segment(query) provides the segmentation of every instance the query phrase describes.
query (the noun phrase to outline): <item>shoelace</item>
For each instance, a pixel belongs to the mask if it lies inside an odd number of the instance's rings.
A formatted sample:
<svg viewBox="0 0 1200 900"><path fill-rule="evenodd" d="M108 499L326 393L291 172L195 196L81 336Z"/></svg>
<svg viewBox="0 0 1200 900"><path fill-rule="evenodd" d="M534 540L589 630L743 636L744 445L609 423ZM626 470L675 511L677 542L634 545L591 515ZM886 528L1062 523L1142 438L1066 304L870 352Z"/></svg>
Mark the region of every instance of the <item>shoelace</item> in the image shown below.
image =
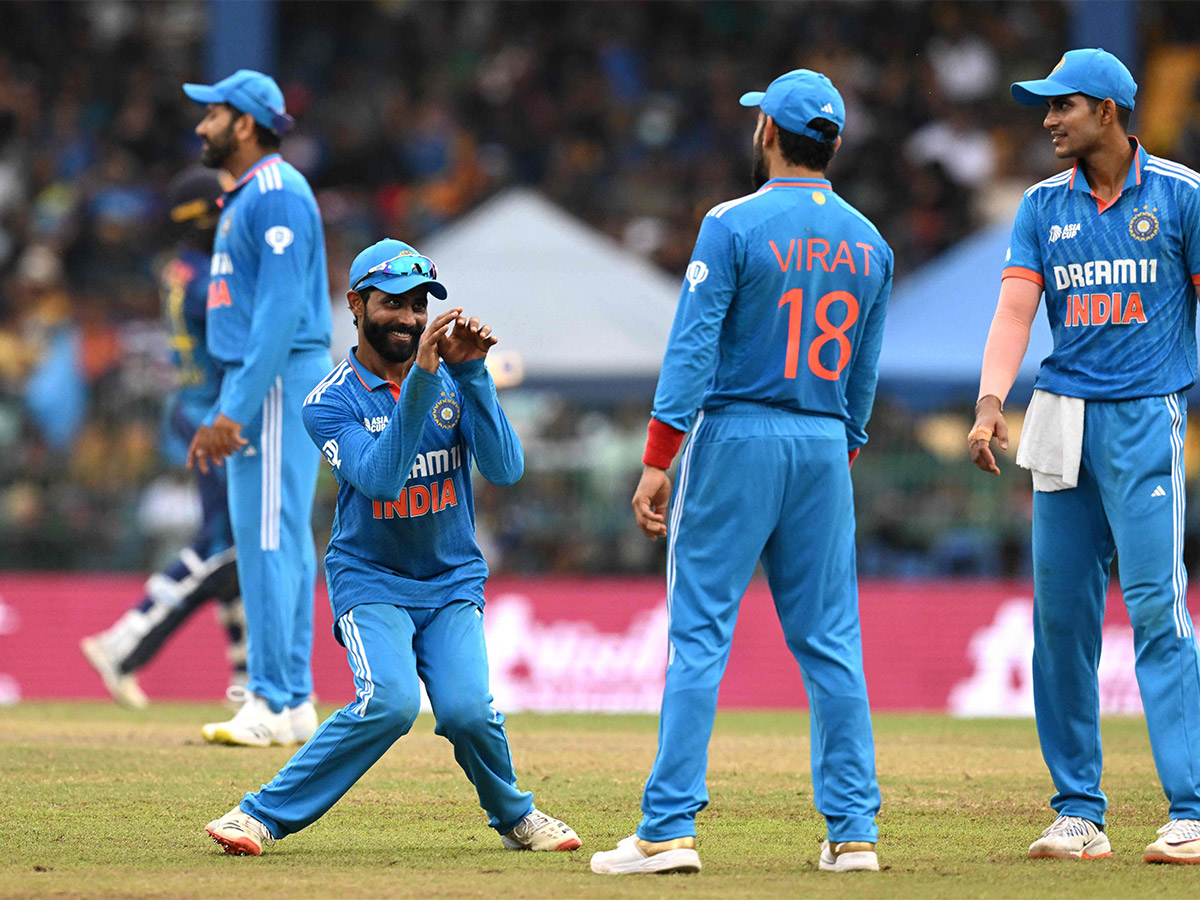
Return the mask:
<svg viewBox="0 0 1200 900"><path fill-rule="evenodd" d="M1158 830L1157 834L1166 834L1182 840L1200 839L1200 820L1188 819L1172 819Z"/></svg>
<svg viewBox="0 0 1200 900"><path fill-rule="evenodd" d="M1042 836L1046 837L1054 835L1073 836L1089 836L1096 830L1094 825L1089 821L1079 817L1069 816L1058 816L1051 825L1043 831Z"/></svg>
<svg viewBox="0 0 1200 900"><path fill-rule="evenodd" d="M550 817L534 808L518 825L513 831L524 837L528 837L541 828L552 823Z"/></svg>

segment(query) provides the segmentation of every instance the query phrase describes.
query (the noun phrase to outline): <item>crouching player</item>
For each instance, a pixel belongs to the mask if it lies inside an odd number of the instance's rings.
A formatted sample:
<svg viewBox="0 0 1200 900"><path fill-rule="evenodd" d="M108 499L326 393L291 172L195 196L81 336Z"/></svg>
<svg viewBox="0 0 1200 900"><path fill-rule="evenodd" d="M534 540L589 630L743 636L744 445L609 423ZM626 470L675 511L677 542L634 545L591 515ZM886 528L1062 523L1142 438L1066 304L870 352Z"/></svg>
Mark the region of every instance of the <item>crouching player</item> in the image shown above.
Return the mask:
<svg viewBox="0 0 1200 900"><path fill-rule="evenodd" d="M570 827L534 809L531 793L518 790L502 714L492 709L483 625L484 585L488 571L475 537L471 462L494 484L513 484L523 473L523 450L501 407L483 359L496 340L489 327L453 308L428 321L427 297L447 298L433 263L402 242L384 239L360 253L351 266L348 299L358 330L359 346L307 395L303 422L340 482L336 515L325 561L337 639L346 647L356 686L356 700L327 719L270 783L207 827L207 833L232 855L260 855L263 844L301 830L324 814L413 724L419 709L418 677L425 684L437 723L435 732L447 738L505 848L512 850L575 850L582 843Z"/></svg>

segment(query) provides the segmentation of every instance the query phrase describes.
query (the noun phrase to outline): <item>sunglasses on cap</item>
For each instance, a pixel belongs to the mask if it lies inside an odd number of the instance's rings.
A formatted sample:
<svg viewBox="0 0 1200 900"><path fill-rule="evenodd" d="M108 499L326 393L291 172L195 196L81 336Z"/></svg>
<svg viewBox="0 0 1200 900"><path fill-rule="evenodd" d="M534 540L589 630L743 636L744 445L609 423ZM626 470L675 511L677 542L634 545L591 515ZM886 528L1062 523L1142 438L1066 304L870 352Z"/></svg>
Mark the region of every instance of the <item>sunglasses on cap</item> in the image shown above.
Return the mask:
<svg viewBox="0 0 1200 900"><path fill-rule="evenodd" d="M397 277L419 275L435 281L437 277L437 268L433 261L427 257L405 253L369 268L366 273L355 282L351 289L356 291L359 286L370 277L381 273L387 276Z"/></svg>

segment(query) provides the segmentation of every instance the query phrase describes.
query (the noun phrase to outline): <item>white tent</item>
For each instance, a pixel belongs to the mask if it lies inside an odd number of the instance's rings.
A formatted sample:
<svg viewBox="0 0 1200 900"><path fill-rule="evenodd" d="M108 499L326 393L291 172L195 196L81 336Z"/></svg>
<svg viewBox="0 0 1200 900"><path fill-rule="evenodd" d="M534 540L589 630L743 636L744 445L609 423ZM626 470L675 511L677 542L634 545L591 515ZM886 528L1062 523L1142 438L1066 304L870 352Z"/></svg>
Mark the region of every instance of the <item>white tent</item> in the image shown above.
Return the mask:
<svg viewBox="0 0 1200 900"><path fill-rule="evenodd" d="M526 379L654 378L659 371L680 289L680 283L598 231L566 213L530 189L516 188L506 191L418 245L418 250L434 259L452 302L491 325L499 339L496 350L509 360L515 352ZM431 301L431 312L442 306L441 301Z"/></svg>

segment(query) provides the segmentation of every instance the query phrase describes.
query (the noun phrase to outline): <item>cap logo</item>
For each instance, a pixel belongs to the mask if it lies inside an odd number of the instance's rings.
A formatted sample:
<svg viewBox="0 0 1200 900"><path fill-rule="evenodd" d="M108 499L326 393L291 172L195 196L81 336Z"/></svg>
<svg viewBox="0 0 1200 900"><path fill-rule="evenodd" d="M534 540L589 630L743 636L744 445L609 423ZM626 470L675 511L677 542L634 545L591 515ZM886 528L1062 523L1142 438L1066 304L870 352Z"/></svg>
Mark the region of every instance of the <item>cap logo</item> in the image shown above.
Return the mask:
<svg viewBox="0 0 1200 900"><path fill-rule="evenodd" d="M709 272L707 265L703 261L695 260L689 266L686 272L686 279L690 285L689 293L694 293L698 285L707 279Z"/></svg>
<svg viewBox="0 0 1200 900"><path fill-rule="evenodd" d="M285 249L293 243L294 237L292 230L284 226L275 226L268 229L265 233L264 237L269 246L271 246L275 255L283 255Z"/></svg>
<svg viewBox="0 0 1200 900"><path fill-rule="evenodd" d="M1051 76L1057 72L1062 68L1065 63L1065 54L1054 67L1051 71Z"/></svg>
<svg viewBox="0 0 1200 900"><path fill-rule="evenodd" d="M830 113L835 113L831 103L827 103L819 109L821 112Z"/></svg>

